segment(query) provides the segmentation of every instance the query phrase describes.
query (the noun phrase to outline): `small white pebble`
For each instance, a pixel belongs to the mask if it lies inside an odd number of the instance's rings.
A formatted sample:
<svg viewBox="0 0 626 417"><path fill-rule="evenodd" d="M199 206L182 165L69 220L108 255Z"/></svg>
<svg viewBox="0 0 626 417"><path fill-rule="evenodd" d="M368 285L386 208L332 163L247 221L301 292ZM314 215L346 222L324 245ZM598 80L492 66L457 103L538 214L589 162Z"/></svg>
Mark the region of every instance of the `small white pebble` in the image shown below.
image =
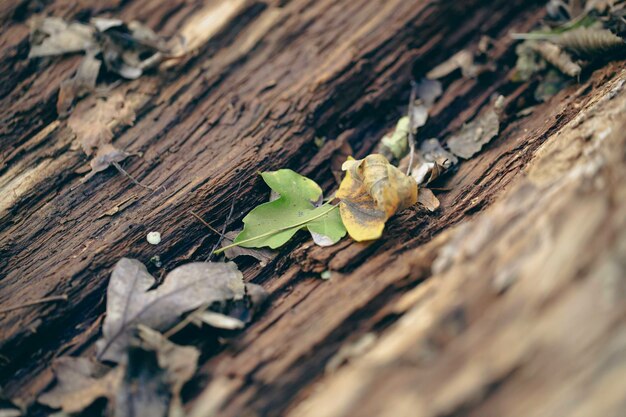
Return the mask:
<svg viewBox="0 0 626 417"><path fill-rule="evenodd" d="M161 236L159 232L149 232L147 235L147 240L150 244L154 245L158 245L161 241Z"/></svg>

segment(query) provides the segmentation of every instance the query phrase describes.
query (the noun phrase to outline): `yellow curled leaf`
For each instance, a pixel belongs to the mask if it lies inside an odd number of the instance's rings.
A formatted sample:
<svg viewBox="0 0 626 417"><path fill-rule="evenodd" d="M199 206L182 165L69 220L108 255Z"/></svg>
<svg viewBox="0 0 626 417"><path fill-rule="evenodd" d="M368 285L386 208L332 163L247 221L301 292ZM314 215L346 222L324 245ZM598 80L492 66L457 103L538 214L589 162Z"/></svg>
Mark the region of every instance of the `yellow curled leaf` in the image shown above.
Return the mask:
<svg viewBox="0 0 626 417"><path fill-rule="evenodd" d="M372 154L361 160L347 160L342 167L346 174L336 195L341 200L339 208L342 220L350 236L357 241L371 240L379 238L383 231L386 220L399 211L416 203L418 190L417 184L413 178L406 175L397 168L389 163L384 156L377 154Z"/></svg>

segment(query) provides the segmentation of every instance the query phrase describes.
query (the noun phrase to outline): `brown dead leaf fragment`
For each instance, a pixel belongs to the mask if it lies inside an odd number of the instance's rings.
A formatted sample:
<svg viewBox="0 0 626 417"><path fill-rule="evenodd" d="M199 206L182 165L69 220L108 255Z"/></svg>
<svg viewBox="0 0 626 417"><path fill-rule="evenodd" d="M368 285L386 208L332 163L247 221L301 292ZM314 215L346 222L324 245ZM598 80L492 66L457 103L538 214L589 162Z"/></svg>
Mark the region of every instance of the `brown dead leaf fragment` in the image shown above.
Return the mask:
<svg viewBox="0 0 626 417"><path fill-rule="evenodd" d="M49 391L39 396L38 402L55 409L59 408L68 413L74 413L82 411L99 398L113 399L121 380L123 372L122 368L112 369L83 357L72 357L66 356L55 359L51 367L56 377L56 385Z"/></svg>
<svg viewBox="0 0 626 417"><path fill-rule="evenodd" d="M101 61L97 60L93 53L88 53L83 59L74 77L64 81L61 84L57 101L57 112L60 117L68 117L76 99L80 98L95 89L97 79L100 69Z"/></svg>
<svg viewBox="0 0 626 417"><path fill-rule="evenodd" d="M196 372L198 360L200 356L200 351L196 348L192 346L182 346L171 342L160 333L143 325L138 325L138 334L140 341L140 347L145 350L156 352L157 362L160 368L165 371L165 376L172 398L169 406L170 410L169 416L175 415L175 411L182 410L180 399L180 393L185 383L191 379Z"/></svg>
<svg viewBox="0 0 626 417"><path fill-rule="evenodd" d="M24 405L19 406L12 401L7 397L5 395L3 391L2 387L0 387L0 417L19 417L25 414L25 409Z"/></svg>
<svg viewBox="0 0 626 417"><path fill-rule="evenodd" d="M457 70L460 70L463 77L466 78L475 78L487 71L494 69L493 63L488 62L487 50L487 45L479 45L479 53L485 55L482 59L483 63L478 63L476 55L468 49L461 50L453 55L448 59L431 70L426 74L426 78L433 80L444 78ZM482 52L480 48L486 49ZM486 41L481 42L486 44Z"/></svg>
<svg viewBox="0 0 626 417"><path fill-rule="evenodd" d="M112 144L105 143L99 147L94 158L90 161L91 171L80 180L85 182L97 173L103 171L111 166L111 164L120 162L127 158L129 154L116 148Z"/></svg>
<svg viewBox="0 0 626 417"><path fill-rule="evenodd" d="M249 256L257 259L262 267L266 266L276 255L276 252L268 249L245 248L240 246L234 246L223 251L227 259L234 259L240 256ZM232 231L226 233L222 241L221 247L229 246L233 243L235 238L241 231Z"/></svg>
<svg viewBox="0 0 626 417"><path fill-rule="evenodd" d="M361 160L354 160L346 161L343 166L346 174L337 192L337 197L341 200L339 208L342 220L351 237L357 241L373 240L380 237L384 228L386 220L398 211L408 207L416 203L418 190L415 180L390 164L384 156L377 154L372 154Z"/></svg>
<svg viewBox="0 0 626 417"><path fill-rule="evenodd" d="M135 327L140 324L162 331L167 329L178 321L181 315L198 308L203 305L242 299L245 295L245 288L242 275L234 263L200 262L186 264L176 268L169 273L158 288L150 290L157 282L148 272L145 266L137 260L122 258L113 269L107 292L107 313L103 327L103 338L97 342L98 357L102 360L117 362L124 361L124 352L129 344Z"/></svg>
<svg viewBox="0 0 626 417"><path fill-rule="evenodd" d="M537 41L528 43L530 48L537 52L544 59L565 74L572 77L576 77L581 74L582 68L578 63L574 62L572 57L558 45L544 41Z"/></svg>
<svg viewBox="0 0 626 417"><path fill-rule="evenodd" d="M97 30L96 37L99 41L105 65L109 71L116 73L126 79L135 79L140 77L145 71L158 65L165 57L170 55L169 49L165 40L157 35L149 28L135 21L130 22L127 26L122 20L114 19L93 18L91 22Z"/></svg>
<svg viewBox="0 0 626 417"><path fill-rule="evenodd" d="M93 49L95 45L94 32L93 28L87 25L79 23L67 23L63 19L56 17L36 17L29 22L31 31L30 38L30 42L31 48L29 52L29 58L58 55L79 52Z"/></svg>
<svg viewBox="0 0 626 417"><path fill-rule="evenodd" d="M422 142L416 156L417 163L411 172L411 176L415 179L418 185L426 185L435 180L453 166L458 163L458 158L454 155L443 148L438 140L433 138Z"/></svg>
<svg viewBox="0 0 626 417"><path fill-rule="evenodd" d="M172 399L172 394L168 381L167 371L161 368L158 361L158 353L152 350L146 350L139 346L130 346L125 357L127 365L120 368L125 370L119 389L116 391L113 416L118 417L167 417Z"/></svg>
<svg viewBox="0 0 626 417"><path fill-rule="evenodd" d="M76 135L85 154L89 156L93 154L95 150L104 144L110 143L113 137L113 127L120 125L133 125L135 118L135 112L127 103L125 91L115 90L110 96L99 98L92 96L87 99L80 102L68 120L68 125Z"/></svg>
<svg viewBox="0 0 626 417"><path fill-rule="evenodd" d="M495 101L491 108L477 117L471 122L465 125L457 132L452 134L447 140L447 144L451 152L457 156L464 159L468 159L481 150L483 146L494 138L499 132L500 115L504 105L504 96L499 96Z"/></svg>
<svg viewBox="0 0 626 417"><path fill-rule="evenodd" d="M424 207L428 210L432 212L436 211L440 206L440 202L431 190L427 188L421 188L418 197L418 203Z"/></svg>

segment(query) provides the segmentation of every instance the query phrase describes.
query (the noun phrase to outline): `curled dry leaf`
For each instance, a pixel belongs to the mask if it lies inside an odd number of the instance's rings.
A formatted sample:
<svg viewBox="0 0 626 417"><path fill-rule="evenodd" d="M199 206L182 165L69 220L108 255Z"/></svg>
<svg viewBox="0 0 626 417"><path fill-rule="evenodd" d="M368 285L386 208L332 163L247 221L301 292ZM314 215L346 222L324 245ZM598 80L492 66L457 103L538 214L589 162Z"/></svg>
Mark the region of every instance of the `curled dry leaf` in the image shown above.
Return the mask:
<svg viewBox="0 0 626 417"><path fill-rule="evenodd" d="M465 76L471 77L472 69L474 62L473 52L465 49L456 53L446 60L429 71L426 76L429 79L440 79L450 74L460 68Z"/></svg>
<svg viewBox="0 0 626 417"><path fill-rule="evenodd" d="M49 391L39 396L38 402L55 409L59 408L68 413L74 413L82 411L99 398L113 399L123 376L123 368L112 369L83 357L72 357L66 356L57 358L53 361L52 368L56 378L56 385Z"/></svg>
<svg viewBox="0 0 626 417"><path fill-rule="evenodd" d="M159 367L158 353L152 350L146 350L139 346L129 346L126 358L127 365L117 368L126 370L119 388L116 393L114 404L114 417L167 417L173 397L169 384L167 371Z"/></svg>
<svg viewBox="0 0 626 417"><path fill-rule="evenodd" d="M346 173L337 193L337 197L341 199L340 206L341 218L351 237L357 241L372 240L380 237L384 228L386 220L398 211L408 207L416 203L418 191L416 182L397 168L390 164L384 156L377 154L372 154L361 160L351 160L344 163L343 168Z"/></svg>
<svg viewBox="0 0 626 417"><path fill-rule="evenodd" d="M452 153L464 159L468 159L481 150L483 146L494 138L499 132L500 115L504 105L504 96L499 96L495 101L492 108L483 113L471 122L465 125L457 132L447 139L447 143L449 148Z"/></svg>
<svg viewBox="0 0 626 417"><path fill-rule="evenodd" d="M417 153L417 165L411 170L411 175L416 181L418 185L426 185L435 180L453 166L458 163L457 157L443 148L437 139L429 139L422 142Z"/></svg>
<svg viewBox="0 0 626 417"><path fill-rule="evenodd" d="M467 48L456 53L448 59L431 70L426 74L426 78L433 80L444 78L460 68L461 73L464 78L476 78L481 74L493 68L492 64L488 62L484 63L477 63L475 54ZM479 50L479 52L486 54L487 45L479 45L479 47L485 49L485 53ZM483 60L484 61L489 57L484 57ZM487 42L481 40L483 44Z"/></svg>
<svg viewBox="0 0 626 417"><path fill-rule="evenodd" d="M73 106L76 99L80 98L95 89L97 79L100 69L101 61L97 60L94 53L88 53L83 59L74 77L62 82L57 101L57 112L60 117L64 117L68 116Z"/></svg>
<svg viewBox="0 0 626 417"><path fill-rule="evenodd" d="M234 263L189 263L176 268L168 274L160 286L151 290L156 281L147 271L145 266L137 260L122 258L116 265L113 271L107 292L107 313L103 327L103 338L97 342L98 355L100 359L118 362L124 360L124 353L130 342L133 331L137 325L142 324L154 329L164 330L175 324L182 314L196 309L202 305L210 305L215 302L222 302L242 299L246 293L242 275Z"/></svg>
<svg viewBox="0 0 626 417"><path fill-rule="evenodd" d="M169 49L164 39L155 34L152 30L136 21L130 22L127 26L122 20L97 18L92 19L92 23L96 28L104 62L109 71L114 72L127 79L135 79L141 76L143 72L158 65L165 56L169 56Z"/></svg>
<svg viewBox="0 0 626 417"><path fill-rule="evenodd" d="M165 371L165 378L171 394L171 401L169 405L170 410L169 415L171 416L182 409L180 398L180 393L185 383L191 379L196 372L198 360L200 356L200 351L196 348L192 346L184 346L178 345L170 341L159 332L142 325L138 325L138 335L140 342L140 347L145 350L155 352L159 368Z"/></svg>
<svg viewBox="0 0 626 417"><path fill-rule="evenodd" d="M116 148L107 142L99 147L94 158L90 161L91 171L80 181L85 182L97 173L106 170L113 162L118 163L127 158L129 154Z"/></svg>
<svg viewBox="0 0 626 417"><path fill-rule="evenodd" d="M529 46L548 62L565 74L572 77L576 77L580 75L582 68L579 64L575 62L571 56L558 45L545 41L530 41Z"/></svg>
<svg viewBox="0 0 626 417"><path fill-rule="evenodd" d="M92 27L79 23L67 23L63 19L56 17L36 17L29 22L31 31L30 38L30 45L29 58L58 55L62 54L79 52L95 48L94 31Z"/></svg>
<svg viewBox="0 0 626 417"><path fill-rule="evenodd" d="M422 102L425 106L429 108L433 106L435 102L441 95L443 91L442 84L438 81L425 78L416 84L416 92L417 96Z"/></svg>
<svg viewBox="0 0 626 417"><path fill-rule="evenodd" d="M232 231L226 233L222 241L221 247L230 246L224 250L224 255L229 259L234 259L240 256L249 256L258 260L260 265L264 267L276 256L276 252L266 249L256 249L237 246L231 246L240 231Z"/></svg>
<svg viewBox="0 0 626 417"><path fill-rule="evenodd" d="M584 57L593 57L605 54L609 54L620 50L624 50L626 46L624 40L607 29L592 27L579 27L565 32L560 35L555 40L559 45Z"/></svg>
<svg viewBox="0 0 626 417"><path fill-rule="evenodd" d="M422 205L428 210L432 212L436 211L440 206L440 202L431 190L427 188L421 188L418 197L418 204Z"/></svg>
<svg viewBox="0 0 626 417"><path fill-rule="evenodd" d="M268 246L273 249L281 246L289 240L299 230L305 228L310 232L327 237L333 244L340 240L346 233L337 208L329 204L315 205L322 200L322 190L315 182L288 169L282 169L277 171L261 173L262 178L271 189L280 195L278 199L259 205L244 217L244 229L236 238L232 246L237 245L245 247L259 247ZM227 250L230 246L226 246L215 253Z"/></svg>

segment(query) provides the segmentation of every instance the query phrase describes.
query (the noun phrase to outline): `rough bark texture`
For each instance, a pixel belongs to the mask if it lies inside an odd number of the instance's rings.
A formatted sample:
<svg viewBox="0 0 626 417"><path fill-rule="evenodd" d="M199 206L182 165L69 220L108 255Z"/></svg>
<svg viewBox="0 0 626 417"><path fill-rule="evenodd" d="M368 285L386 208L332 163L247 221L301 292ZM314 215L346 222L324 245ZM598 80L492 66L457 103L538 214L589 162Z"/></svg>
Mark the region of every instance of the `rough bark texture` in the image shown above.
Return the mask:
<svg viewBox="0 0 626 417"><path fill-rule="evenodd" d="M381 240L364 245L345 240L331 248L315 247L303 237L289 244L263 269L252 262L240 265L247 279L263 285L271 294L270 306L252 326L225 347L206 342L202 369L185 394L191 415L389 416L622 415L626 405L626 333L624 329L626 249L626 121L626 72L618 61L592 72L523 119L515 115L532 93L531 85L510 83L509 70L515 59L508 32L529 30L544 13L537 2L523 0L446 2L416 0L167 1L148 0L85 2L59 0L0 5L0 101L0 308L10 307L55 294L68 294L69 302L38 305L10 312L0 319L0 384L8 395L30 403L51 382L50 359L63 354L92 355L105 305L105 291L112 265L123 255L147 261L157 253L165 265L156 275L186 261L205 259L216 240L188 211L194 210L216 226L224 224L232 199L237 199L231 230L249 209L268 197L256 172L288 166L318 181L327 192L336 188L330 166L330 156L348 140L358 157L368 154L405 108L410 78L418 78L458 49L475 46L483 33L496 39L494 57L498 70L474 80L450 79L420 138L443 137L481 111L495 91L507 96L506 116L499 137L442 183L438 213L412 208L391 219ZM125 169L157 192L137 188L113 169L80 184L87 161L66 121L56 119L55 102L59 84L78 67L78 57L29 61L26 20L37 11L72 19L104 14L143 21L163 34L183 33L197 52L178 64L120 86L137 115L135 125L115 129L115 145L144 156L123 162ZM326 373L327 362L368 333L377 336L367 352ZM155 249L144 240L150 230L160 230L164 241ZM334 270L331 281L319 280L320 271ZM328 138L321 148L314 146L315 137Z"/></svg>

